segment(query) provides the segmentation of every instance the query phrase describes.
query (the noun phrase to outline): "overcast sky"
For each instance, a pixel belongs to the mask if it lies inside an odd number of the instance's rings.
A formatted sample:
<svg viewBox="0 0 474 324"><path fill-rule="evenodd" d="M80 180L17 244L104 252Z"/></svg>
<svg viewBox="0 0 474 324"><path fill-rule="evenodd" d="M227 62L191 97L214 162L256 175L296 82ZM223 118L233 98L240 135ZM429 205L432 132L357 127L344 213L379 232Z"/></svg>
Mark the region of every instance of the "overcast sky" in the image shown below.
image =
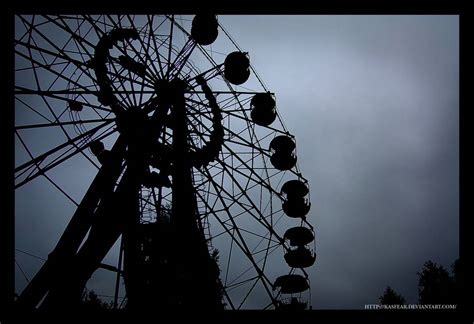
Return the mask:
<svg viewBox="0 0 474 324"><path fill-rule="evenodd" d="M417 303L417 272L428 259L449 267L458 256L459 181L458 177L459 71L458 16L413 16L220 16L219 20L231 34L242 49L249 52L251 61L269 89L276 94L278 109L288 129L296 138L299 166L310 184L312 206L310 220L316 229L317 263L309 270L312 286L312 304L315 309L363 308L364 304L377 303L386 286L390 285L411 303ZM58 222L50 231L55 234L65 224ZM23 235L22 242L17 241L17 247L31 245ZM31 264L24 266L32 271L40 265ZM26 206L17 202L17 213ZM60 207L67 213L73 211L65 205ZM18 255L25 263L32 262Z"/></svg>
<svg viewBox="0 0 474 324"><path fill-rule="evenodd" d="M417 302L417 272L429 258L447 267L458 257L459 193L458 165L459 83L459 20L457 16L414 16L255 16L251 18L239 16L220 16L220 20L244 49L249 49L252 62L269 87L276 93L279 111L290 131L296 136L300 166L311 186L311 218L316 227L318 261L310 271L313 287L313 308L363 308L364 304L377 302L385 287L390 285L412 303Z"/></svg>

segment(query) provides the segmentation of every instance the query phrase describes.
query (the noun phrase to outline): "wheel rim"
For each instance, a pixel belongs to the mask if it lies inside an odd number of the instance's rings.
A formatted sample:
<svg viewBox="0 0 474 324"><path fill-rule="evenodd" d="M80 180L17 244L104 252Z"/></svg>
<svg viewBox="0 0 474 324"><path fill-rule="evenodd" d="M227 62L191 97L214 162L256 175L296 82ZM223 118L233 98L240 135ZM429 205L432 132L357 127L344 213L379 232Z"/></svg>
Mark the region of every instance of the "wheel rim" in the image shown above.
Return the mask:
<svg viewBox="0 0 474 324"><path fill-rule="evenodd" d="M236 50L242 52L221 25L218 40L210 47L196 44L189 38L191 19L171 16L67 16L59 17L17 16L16 21L15 69L16 155L15 182L17 203L21 202L23 189L33 183L35 179L46 178L48 186L61 193L72 205L71 210L77 205L86 187L81 190L71 190L71 184L67 184L65 173L79 166L71 163L80 158L90 180L101 164L89 149L90 143L101 140L109 150L118 137L116 115L112 109L100 103L97 96L100 91L92 65L95 45L104 34L115 28L133 28L138 31L138 39L115 46L111 51L114 57L127 56L146 68L146 73L135 73L117 58L108 62L108 74L114 94L127 110L132 106L143 107L154 98L156 79L177 77L188 81L190 86L186 95L190 147L196 150L202 148L209 140L212 124L209 104L196 81L196 75L203 75L212 91L221 110L224 142L217 158L203 167L192 169L199 213L209 248L219 250L221 279L228 308L263 308L274 307L280 295L272 290L274 278L283 273L273 273L272 269L284 267L283 252L290 248L282 237L286 229L297 224L312 227L305 219L291 220L284 213L281 206L283 199L280 188L286 181L299 179L307 183L297 165L289 170L278 170L271 165L270 141L278 135L289 135L278 113L276 120L269 126L255 125L250 115L250 101L255 94L269 92L252 67L250 80L241 86L232 85L225 79L222 66L226 54ZM171 189L141 188L141 207L142 222L152 222L161 209L171 204ZM167 129L158 140L164 145L170 145L172 129ZM214 51L212 46L221 46L225 52ZM46 132L48 145L42 144ZM175 62L175 68L168 62Z"/></svg>

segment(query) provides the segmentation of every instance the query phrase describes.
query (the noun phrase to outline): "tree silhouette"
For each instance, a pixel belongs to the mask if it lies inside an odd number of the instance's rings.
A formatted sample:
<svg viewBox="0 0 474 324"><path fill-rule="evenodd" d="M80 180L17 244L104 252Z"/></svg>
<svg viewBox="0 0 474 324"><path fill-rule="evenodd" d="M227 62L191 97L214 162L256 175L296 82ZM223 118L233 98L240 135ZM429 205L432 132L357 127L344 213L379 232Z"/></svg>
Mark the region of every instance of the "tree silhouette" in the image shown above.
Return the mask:
<svg viewBox="0 0 474 324"><path fill-rule="evenodd" d="M83 299L81 303L80 310L85 314L95 314L103 312L110 311L112 308L112 303L107 303L101 300L96 293L92 290L85 294Z"/></svg>
<svg viewBox="0 0 474 324"><path fill-rule="evenodd" d="M457 305L461 307L464 307L464 301L462 297L464 292L465 282L465 278L464 263L459 259L458 259L453 263L452 268L454 284L454 297Z"/></svg>
<svg viewBox="0 0 474 324"><path fill-rule="evenodd" d="M457 258L451 267L452 273L443 267L430 260L424 263L422 270L416 273L419 278L418 282L419 304L447 305L452 304L462 307L466 306L463 302L462 298L464 290L465 277L464 264ZM406 302L403 296L397 293L388 285L384 293L379 299L381 305L405 304Z"/></svg>
<svg viewBox="0 0 474 324"><path fill-rule="evenodd" d="M389 286L387 286L384 293L379 299L381 305L401 305L406 304L404 297L397 293Z"/></svg>
<svg viewBox="0 0 474 324"><path fill-rule="evenodd" d="M211 255L210 269L210 273L215 273L216 279L218 282L218 287L216 290L216 299L220 300L224 305L228 305L224 302L224 292L223 287L221 283L218 279L220 275L221 271L220 267L219 266L219 253L218 249L214 249Z"/></svg>
<svg viewBox="0 0 474 324"><path fill-rule="evenodd" d="M430 260L425 263L421 272L417 272L419 279L418 287L419 291L419 304L453 304L457 303L456 292L455 278L451 276L449 272L442 266L435 263Z"/></svg>

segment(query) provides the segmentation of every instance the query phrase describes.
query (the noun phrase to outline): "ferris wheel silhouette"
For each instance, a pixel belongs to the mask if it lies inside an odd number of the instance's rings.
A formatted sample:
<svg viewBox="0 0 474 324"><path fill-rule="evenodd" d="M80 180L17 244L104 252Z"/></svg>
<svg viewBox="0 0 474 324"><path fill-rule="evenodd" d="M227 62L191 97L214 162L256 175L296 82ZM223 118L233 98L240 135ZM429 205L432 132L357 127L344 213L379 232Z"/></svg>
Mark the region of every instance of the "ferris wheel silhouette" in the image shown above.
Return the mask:
<svg viewBox="0 0 474 324"><path fill-rule="evenodd" d="M251 64L251 54L242 50L214 15L187 17L172 15L16 15L15 49L15 185L17 202L25 198L24 190L30 186L59 191L64 202L51 202L51 206L71 203L73 214L52 251L17 298L17 304L28 309L68 309L81 299L85 286L98 268L115 272L117 280L113 286L114 308L137 310L146 308L174 310L185 309L307 309L311 306L309 276L305 269L313 265L316 259L314 229L306 217L310 210L309 185L297 165L296 140L287 130L278 112L275 94L269 91ZM83 169L91 179L81 192L73 187ZM106 265L103 260L110 252L117 252L117 266ZM286 263L289 273L274 273ZM48 215L42 215L45 227ZM126 285L120 293L120 282Z"/></svg>

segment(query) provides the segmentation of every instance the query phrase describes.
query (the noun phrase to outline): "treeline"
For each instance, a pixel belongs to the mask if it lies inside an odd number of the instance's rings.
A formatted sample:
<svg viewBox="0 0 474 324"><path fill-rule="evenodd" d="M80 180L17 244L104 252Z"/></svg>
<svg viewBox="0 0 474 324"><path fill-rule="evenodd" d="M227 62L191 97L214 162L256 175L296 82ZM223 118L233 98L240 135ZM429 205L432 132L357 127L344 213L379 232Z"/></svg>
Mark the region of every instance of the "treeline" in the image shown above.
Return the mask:
<svg viewBox="0 0 474 324"><path fill-rule="evenodd" d="M465 282L464 273L464 266L458 258L451 266L451 271L449 271L441 265L439 265L432 261L425 262L421 271L417 272L418 278L418 303L421 304L455 305L462 306L463 287ZM383 305L404 305L407 303L404 297L389 286L387 286L382 296L379 297L379 303Z"/></svg>

